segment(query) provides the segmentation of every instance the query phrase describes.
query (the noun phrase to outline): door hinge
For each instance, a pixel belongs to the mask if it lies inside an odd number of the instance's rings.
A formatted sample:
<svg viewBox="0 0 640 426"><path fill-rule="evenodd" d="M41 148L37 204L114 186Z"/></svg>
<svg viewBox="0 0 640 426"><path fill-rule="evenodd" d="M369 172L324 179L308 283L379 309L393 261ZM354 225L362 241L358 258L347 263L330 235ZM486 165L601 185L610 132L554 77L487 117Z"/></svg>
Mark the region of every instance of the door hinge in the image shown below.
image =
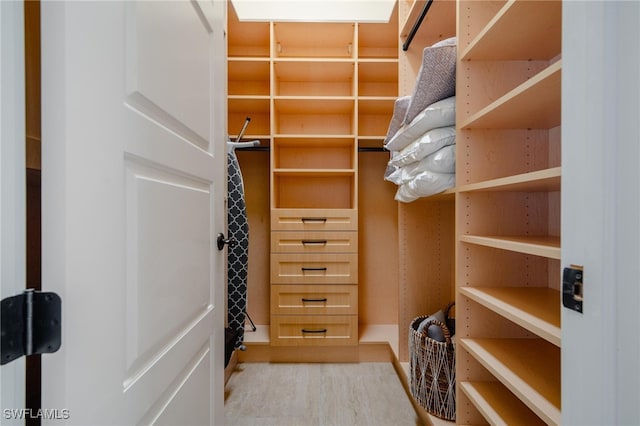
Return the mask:
<svg viewBox="0 0 640 426"><path fill-rule="evenodd" d="M57 294L50 292L40 292L32 289L28 289L21 294L6 298L1 301L1 320L0 365L6 364L25 355L29 355L56 352L61 346L61 299Z"/></svg>

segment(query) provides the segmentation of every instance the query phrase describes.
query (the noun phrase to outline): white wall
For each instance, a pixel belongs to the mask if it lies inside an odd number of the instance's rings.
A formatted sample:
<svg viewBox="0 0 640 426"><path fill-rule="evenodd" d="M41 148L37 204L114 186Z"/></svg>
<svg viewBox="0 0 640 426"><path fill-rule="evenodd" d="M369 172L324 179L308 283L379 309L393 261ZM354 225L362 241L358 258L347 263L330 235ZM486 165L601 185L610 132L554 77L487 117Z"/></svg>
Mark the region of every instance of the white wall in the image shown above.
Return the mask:
<svg viewBox="0 0 640 426"><path fill-rule="evenodd" d="M584 314L562 309L562 423L568 425L640 424L640 284L640 198L638 165L640 160L640 2L565 1L563 12L563 84L562 166L563 170L562 205L562 265L574 264L584 265Z"/></svg>

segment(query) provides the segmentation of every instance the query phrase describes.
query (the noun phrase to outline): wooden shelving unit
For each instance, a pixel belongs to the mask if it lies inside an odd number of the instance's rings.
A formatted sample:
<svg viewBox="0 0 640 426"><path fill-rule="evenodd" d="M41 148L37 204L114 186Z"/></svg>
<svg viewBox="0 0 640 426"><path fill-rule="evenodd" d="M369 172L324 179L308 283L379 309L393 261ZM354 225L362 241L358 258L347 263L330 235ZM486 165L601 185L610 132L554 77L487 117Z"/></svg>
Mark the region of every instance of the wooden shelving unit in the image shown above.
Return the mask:
<svg viewBox="0 0 640 426"><path fill-rule="evenodd" d="M264 215L272 216L267 224L271 251L266 262L271 272L266 289L258 293L271 299L267 314L256 323L270 325L270 345L323 346L322 332L309 334L304 338L293 336L291 319L312 321L318 329L328 328L324 344L331 346L357 346L360 328L364 329L370 324L388 324L390 306L381 309L373 303L388 299L382 295L388 293L390 273L364 274L366 286L361 302L359 271L377 268L388 255L384 250L367 249L364 257L359 254L358 240L385 239L396 227L386 223L380 226L376 215L360 214L360 202L371 205L369 198L380 196L380 190L359 194L359 183L370 176L374 167L380 174L383 170L381 154L359 153L358 147L381 148L393 111L393 104L398 95L398 9L394 9L389 23L241 22L230 6L228 20L228 87L229 131L233 139L248 116L252 119L245 138L258 139L270 149L268 169L268 204L266 212L261 211L258 226L264 226ZM302 296L308 293L326 305L324 310L315 302L301 304ZM333 334L336 326L329 317L341 316L338 335ZM370 230L365 238L358 235L360 225ZM254 251L249 261L264 263ZM389 210L386 204L394 202L391 194L381 211ZM253 164L259 154L244 157ZM330 354L323 352L319 359L331 359ZM340 357L344 358L344 351L336 350Z"/></svg>
<svg viewBox="0 0 640 426"><path fill-rule="evenodd" d="M279 224L271 229L272 250L271 257L271 298L270 343L275 346L314 346L356 345L358 341L358 274L357 245L339 245L348 236L353 239L358 229L356 220L343 230L326 221L342 209L357 212L357 198L356 87L356 50L354 46L357 35L354 24L330 24L273 22L272 123L273 137L271 156L271 217L302 213L298 220L304 229L298 230L296 225ZM288 244L288 250L279 250L276 243L297 238L299 244Z"/></svg>
<svg viewBox="0 0 640 426"><path fill-rule="evenodd" d="M530 2L521 0L495 1L458 0L458 56L457 97L462 100L457 105L456 274L456 308L458 316L457 338L458 422L463 424L490 423L560 424L560 362L561 340L560 307L560 192L561 188L560 139L561 48L561 1Z"/></svg>

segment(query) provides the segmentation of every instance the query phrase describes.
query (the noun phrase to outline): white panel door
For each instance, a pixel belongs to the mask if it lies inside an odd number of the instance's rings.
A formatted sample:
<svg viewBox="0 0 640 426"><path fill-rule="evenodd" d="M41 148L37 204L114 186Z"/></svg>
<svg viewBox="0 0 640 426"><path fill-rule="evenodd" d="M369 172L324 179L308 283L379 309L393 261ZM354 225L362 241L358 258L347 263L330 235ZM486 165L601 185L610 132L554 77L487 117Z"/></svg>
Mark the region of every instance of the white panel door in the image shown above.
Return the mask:
<svg viewBox="0 0 640 426"><path fill-rule="evenodd" d="M181 424L219 424L223 422L224 270L226 256L216 248L215 237L225 227L226 166L224 1L42 2L43 276L43 290L57 292L63 300L63 340L60 352L43 357L43 408L66 417L69 424Z"/></svg>
<svg viewBox="0 0 640 426"><path fill-rule="evenodd" d="M1 96L0 113L0 278L0 298L4 298L14 296L24 291L26 278L25 265L25 153L24 78L23 5L18 2L0 2L0 92ZM23 357L0 367L0 423L4 425L23 424L24 413L18 411L25 406L25 385L24 376L25 362Z"/></svg>

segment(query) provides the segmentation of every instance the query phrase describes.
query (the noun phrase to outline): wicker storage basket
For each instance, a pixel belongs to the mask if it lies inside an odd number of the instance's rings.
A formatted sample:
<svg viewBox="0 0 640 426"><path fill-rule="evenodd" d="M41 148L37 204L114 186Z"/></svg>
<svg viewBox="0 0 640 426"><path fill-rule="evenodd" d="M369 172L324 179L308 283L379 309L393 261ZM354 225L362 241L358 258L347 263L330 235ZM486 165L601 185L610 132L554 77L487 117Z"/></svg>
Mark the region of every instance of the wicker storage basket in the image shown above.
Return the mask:
<svg viewBox="0 0 640 426"><path fill-rule="evenodd" d="M418 326L429 316L422 316L414 319L411 323L409 333L410 371L410 391L415 400L428 412L440 418L448 420L455 420L455 406L456 402L455 387L455 349L451 339L451 334L447 325L434 319L430 320L428 324L435 324L442 328L446 341L440 342L427 336L427 325L422 332L418 332ZM449 304L446 309L447 314L453 304Z"/></svg>

